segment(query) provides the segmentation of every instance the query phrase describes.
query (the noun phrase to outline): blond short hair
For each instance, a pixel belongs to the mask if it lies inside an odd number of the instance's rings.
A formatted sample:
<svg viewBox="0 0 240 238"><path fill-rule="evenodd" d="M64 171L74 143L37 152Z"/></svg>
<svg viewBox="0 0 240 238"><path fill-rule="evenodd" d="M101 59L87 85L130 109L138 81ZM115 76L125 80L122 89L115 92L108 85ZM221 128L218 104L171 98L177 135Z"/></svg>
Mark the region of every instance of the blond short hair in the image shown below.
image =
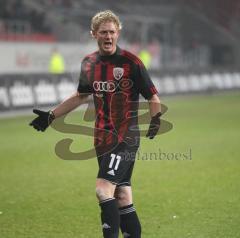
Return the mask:
<svg viewBox="0 0 240 238"><path fill-rule="evenodd" d="M101 23L106 22L113 22L120 31L122 28L122 24L119 19L119 17L110 10L107 10L99 12L94 16L93 17L91 21L91 30L92 32L96 32L98 29Z"/></svg>

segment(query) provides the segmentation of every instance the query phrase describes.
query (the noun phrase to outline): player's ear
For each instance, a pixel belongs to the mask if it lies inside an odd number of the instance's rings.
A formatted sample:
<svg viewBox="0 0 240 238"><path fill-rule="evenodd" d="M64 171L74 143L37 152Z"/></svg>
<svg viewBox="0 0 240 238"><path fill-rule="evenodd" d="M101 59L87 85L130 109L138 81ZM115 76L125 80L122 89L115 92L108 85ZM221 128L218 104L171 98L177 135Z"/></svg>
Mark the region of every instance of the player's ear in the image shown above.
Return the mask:
<svg viewBox="0 0 240 238"><path fill-rule="evenodd" d="M117 36L119 37L121 32L120 28L117 32Z"/></svg>
<svg viewBox="0 0 240 238"><path fill-rule="evenodd" d="M90 33L92 37L92 38L96 39L96 32L95 32L91 30Z"/></svg>

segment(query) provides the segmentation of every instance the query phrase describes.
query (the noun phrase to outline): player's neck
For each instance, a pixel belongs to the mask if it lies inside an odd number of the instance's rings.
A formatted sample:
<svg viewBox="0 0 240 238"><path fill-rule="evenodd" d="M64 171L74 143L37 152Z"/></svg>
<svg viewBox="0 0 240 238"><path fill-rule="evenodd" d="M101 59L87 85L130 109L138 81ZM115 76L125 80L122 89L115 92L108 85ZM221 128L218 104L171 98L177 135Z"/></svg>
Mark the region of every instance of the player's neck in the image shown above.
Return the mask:
<svg viewBox="0 0 240 238"><path fill-rule="evenodd" d="M104 56L108 57L106 56L111 56L115 54L117 50L117 45L111 52L107 52L100 49L99 50L100 57L101 56L105 57Z"/></svg>

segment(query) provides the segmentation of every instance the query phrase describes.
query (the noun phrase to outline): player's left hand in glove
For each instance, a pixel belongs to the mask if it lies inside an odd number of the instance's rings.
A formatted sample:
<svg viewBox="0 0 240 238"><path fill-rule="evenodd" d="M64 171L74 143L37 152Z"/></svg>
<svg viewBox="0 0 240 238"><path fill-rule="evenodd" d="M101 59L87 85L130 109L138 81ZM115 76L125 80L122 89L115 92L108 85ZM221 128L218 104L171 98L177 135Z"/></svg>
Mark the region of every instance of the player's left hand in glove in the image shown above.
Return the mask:
<svg viewBox="0 0 240 238"><path fill-rule="evenodd" d="M146 137L150 138L148 139L153 139L157 134L159 130L161 121L160 122L160 118L162 114L160 111L159 113L158 113L154 116L152 117L148 131L146 135Z"/></svg>
<svg viewBox="0 0 240 238"><path fill-rule="evenodd" d="M52 122L55 118L55 117L52 111L49 111L47 112L36 109L33 109L33 113L37 114L38 115L29 125L34 127L37 131L45 131L46 129Z"/></svg>

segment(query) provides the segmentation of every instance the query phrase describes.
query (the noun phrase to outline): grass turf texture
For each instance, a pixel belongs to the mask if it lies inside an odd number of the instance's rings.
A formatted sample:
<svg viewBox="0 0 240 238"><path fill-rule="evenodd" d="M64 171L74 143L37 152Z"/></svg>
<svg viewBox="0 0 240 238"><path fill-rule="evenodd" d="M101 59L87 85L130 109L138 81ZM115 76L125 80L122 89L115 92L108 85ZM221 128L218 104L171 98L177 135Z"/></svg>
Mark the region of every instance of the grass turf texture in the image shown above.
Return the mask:
<svg viewBox="0 0 240 238"><path fill-rule="evenodd" d="M169 107L169 111L163 117L174 124L174 129L168 133L160 136L153 140L142 138L140 158L150 152L158 152L159 147L163 153L183 153L188 154L191 148L192 159L168 160L137 160L133 176L134 202L139 214L142 223L143 233L142 237L151 238L188 238L235 238L240 237L239 223L240 219L239 210L240 191L239 155L240 127L239 123L240 115L240 92L231 92L212 95L205 95L162 98L163 102ZM75 139L71 149L77 152L91 147L93 139L89 137L63 134L51 129L44 133L38 133L27 125L33 117L19 117L0 120L0 237L5 238L81 238L90 238L101 237L101 230L99 218L99 208L96 202L95 193L95 178L97 171L97 163L95 159L83 161L67 161L57 158L54 152L54 146L58 140L67 137ZM80 112L70 114L68 120L79 124Z"/></svg>

